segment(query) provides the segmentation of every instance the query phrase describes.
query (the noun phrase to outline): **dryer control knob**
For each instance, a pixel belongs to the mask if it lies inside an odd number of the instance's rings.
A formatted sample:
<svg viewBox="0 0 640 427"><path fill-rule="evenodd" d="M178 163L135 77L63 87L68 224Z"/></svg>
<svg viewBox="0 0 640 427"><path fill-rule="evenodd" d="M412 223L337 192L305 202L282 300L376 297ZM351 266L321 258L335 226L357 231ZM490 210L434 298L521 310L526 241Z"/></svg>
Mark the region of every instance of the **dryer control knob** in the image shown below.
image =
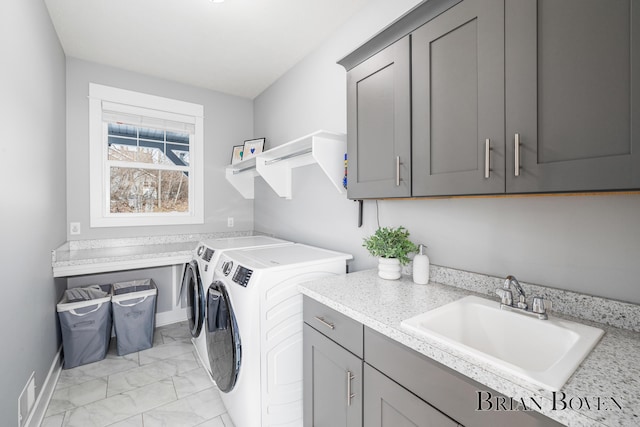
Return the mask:
<svg viewBox="0 0 640 427"><path fill-rule="evenodd" d="M233 267L233 261L226 261L228 262L224 262L222 266L222 271L225 276L228 276L230 273Z"/></svg>

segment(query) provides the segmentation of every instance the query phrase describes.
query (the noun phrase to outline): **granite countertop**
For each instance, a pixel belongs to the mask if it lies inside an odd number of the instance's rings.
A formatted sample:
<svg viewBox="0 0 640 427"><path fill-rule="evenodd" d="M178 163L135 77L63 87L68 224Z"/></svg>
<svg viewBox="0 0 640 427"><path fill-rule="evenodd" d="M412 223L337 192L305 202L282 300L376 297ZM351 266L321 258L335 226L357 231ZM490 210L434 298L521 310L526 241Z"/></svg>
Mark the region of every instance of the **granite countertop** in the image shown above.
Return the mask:
<svg viewBox="0 0 640 427"><path fill-rule="evenodd" d="M65 277L114 271L182 264L189 262L192 258L194 249L199 241L216 238L234 237L251 235L251 232L238 232L234 233L215 233L191 235L180 235L91 240L69 241L52 251L52 268L54 277Z"/></svg>
<svg viewBox="0 0 640 427"><path fill-rule="evenodd" d="M555 397L555 409L553 393L505 372L499 371L476 358L457 351L443 344L411 333L400 327L401 321L472 294L490 299L486 290L495 283L483 276L487 284L476 292L473 283L460 287L431 282L427 285L415 285L407 275L396 281L380 280L375 269L308 282L299 286L302 293L322 303L452 369L504 395L529 402L532 398L542 403L542 409L532 408L568 426L625 426L640 425L640 317L640 309L637 305L601 299L558 290L555 294L549 287L544 298L558 299L560 307L566 306L570 314L571 301L581 304L583 311L590 308L590 298L595 299L594 310L598 312L598 306L605 304L606 310L621 313L603 317L607 324L586 320L590 317L601 318L600 314L585 313L586 318L578 319L557 311L550 313L550 317L560 317L601 328L605 331L604 336ZM460 277L471 274L432 266L432 279ZM566 404L571 400L572 405L563 410L560 400L564 395ZM499 303L496 297L491 299Z"/></svg>

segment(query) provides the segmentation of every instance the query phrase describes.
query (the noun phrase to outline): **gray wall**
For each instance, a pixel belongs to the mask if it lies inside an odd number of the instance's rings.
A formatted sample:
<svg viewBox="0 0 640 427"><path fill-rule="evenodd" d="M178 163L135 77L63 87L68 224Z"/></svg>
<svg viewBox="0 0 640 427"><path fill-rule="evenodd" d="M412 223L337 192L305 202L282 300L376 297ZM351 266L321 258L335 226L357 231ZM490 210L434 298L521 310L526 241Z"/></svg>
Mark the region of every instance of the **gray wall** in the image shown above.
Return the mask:
<svg viewBox="0 0 640 427"><path fill-rule="evenodd" d="M230 163L232 148L253 136L253 104L251 100L126 71L69 57L67 63L67 222L81 222L81 235L68 235L68 240L197 233L223 231L244 231L253 229L253 202L242 198L224 178L224 167ZM204 106L205 204L205 223L201 225L89 228L89 193L88 90L90 82L201 104ZM227 228L227 216L234 216L235 228Z"/></svg>
<svg viewBox="0 0 640 427"><path fill-rule="evenodd" d="M375 267L375 262L361 246L363 238L376 230L378 216L381 226L406 226L414 241L428 245L427 252L434 264L499 276L514 274L522 281L640 303L640 195L592 196L571 196L383 201L365 201L365 224L360 230L357 226L357 204L336 192L316 165L294 170L293 200L279 199L261 178L256 178L255 229L282 237L352 253L355 258L351 265L352 270ZM346 132L346 72L334 63L418 2L414 0L394 1L374 0L314 53L306 58L254 100L255 136L265 136L273 147L319 129Z"/></svg>
<svg viewBox="0 0 640 427"><path fill-rule="evenodd" d="M3 306L0 312L0 339L2 343L0 354L0 426L17 426L18 396L32 372L36 371L36 392L38 394L60 344L59 333L56 326L55 305L65 284L53 279L51 269L51 249L65 242L65 59L44 4L40 1L4 0L0 6L0 54L3 65L0 69L0 121L3 139L0 143L0 181L2 185L2 200L0 204L0 257Z"/></svg>

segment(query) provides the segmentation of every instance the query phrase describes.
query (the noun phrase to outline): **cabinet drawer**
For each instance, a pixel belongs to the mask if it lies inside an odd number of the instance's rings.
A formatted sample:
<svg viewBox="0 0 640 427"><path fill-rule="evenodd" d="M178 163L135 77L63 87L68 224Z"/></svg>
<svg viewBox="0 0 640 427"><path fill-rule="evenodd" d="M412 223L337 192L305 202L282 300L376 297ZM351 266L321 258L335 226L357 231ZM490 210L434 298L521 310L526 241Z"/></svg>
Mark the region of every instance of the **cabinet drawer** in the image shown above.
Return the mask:
<svg viewBox="0 0 640 427"><path fill-rule="evenodd" d="M310 298L305 296L303 301L303 314L304 322L342 346L357 356L363 359L363 325L356 321Z"/></svg>

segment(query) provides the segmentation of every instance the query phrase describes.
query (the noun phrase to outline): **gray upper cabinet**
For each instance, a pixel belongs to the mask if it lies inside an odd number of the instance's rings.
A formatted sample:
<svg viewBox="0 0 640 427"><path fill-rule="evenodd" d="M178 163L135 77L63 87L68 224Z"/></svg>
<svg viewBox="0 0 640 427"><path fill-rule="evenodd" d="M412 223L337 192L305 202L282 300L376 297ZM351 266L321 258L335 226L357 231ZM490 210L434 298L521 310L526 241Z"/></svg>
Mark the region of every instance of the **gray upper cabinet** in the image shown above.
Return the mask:
<svg viewBox="0 0 640 427"><path fill-rule="evenodd" d="M631 189L640 187L640 140L640 1L634 0L536 0L510 0L505 2L506 124L506 160L507 170L506 191L510 193Z"/></svg>
<svg viewBox="0 0 640 427"><path fill-rule="evenodd" d="M411 156L410 75L410 60L409 37L405 37L352 69L348 74L347 82L348 100L347 106L348 126L348 197L352 199L380 197L402 197L411 195Z"/></svg>
<svg viewBox="0 0 640 427"><path fill-rule="evenodd" d="M411 48L412 55L413 179L413 196L504 193L504 2L500 0L465 0L412 33Z"/></svg>
<svg viewBox="0 0 640 427"><path fill-rule="evenodd" d="M349 199L370 198L488 194L640 190L640 0L430 0L424 1L340 62L348 69L348 111Z"/></svg>

